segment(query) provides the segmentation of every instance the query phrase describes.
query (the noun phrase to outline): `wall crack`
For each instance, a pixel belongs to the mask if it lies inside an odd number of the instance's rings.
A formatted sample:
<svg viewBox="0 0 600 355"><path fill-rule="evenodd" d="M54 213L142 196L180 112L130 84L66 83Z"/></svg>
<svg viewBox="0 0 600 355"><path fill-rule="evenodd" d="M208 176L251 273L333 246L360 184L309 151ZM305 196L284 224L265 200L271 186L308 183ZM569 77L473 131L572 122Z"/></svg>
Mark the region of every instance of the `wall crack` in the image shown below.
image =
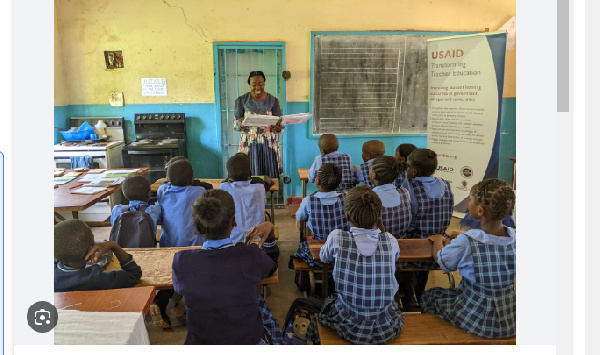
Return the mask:
<svg viewBox="0 0 600 355"><path fill-rule="evenodd" d="M191 26L188 22L188 20L185 11L182 7L178 6L170 5L167 1L163 0L161 1L169 7L177 8L181 9L183 16L185 20L185 24L194 31L199 34L202 39L206 42L208 42L208 39L202 28L200 27L198 32L198 28Z"/></svg>

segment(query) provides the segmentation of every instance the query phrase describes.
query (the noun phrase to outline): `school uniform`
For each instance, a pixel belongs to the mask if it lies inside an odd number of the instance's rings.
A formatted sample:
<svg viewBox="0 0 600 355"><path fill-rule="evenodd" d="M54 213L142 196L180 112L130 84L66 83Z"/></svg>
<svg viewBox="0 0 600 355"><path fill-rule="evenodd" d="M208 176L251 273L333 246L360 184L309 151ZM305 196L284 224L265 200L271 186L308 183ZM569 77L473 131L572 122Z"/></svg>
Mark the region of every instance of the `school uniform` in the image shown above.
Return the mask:
<svg viewBox="0 0 600 355"><path fill-rule="evenodd" d="M337 230L331 233L320 252L320 257L323 262L335 262L333 273L337 292L327 297L321 312L314 317L324 324L332 328L345 340L355 344L383 344L389 342L400 334L404 325L404 317L393 298L399 287L394 277L395 266L400 250L396 239L388 233L381 233L379 229L365 229L352 227L350 233ZM315 319L309 326L307 338L318 340Z"/></svg>
<svg viewBox="0 0 600 355"><path fill-rule="evenodd" d="M342 181L336 189L337 192L344 192L354 187L356 180L355 174L352 165L351 157L347 154L343 154L337 151L328 154L316 156L308 174L308 181L315 183L314 182L317 174L323 163L332 163L338 166L342 171Z"/></svg>
<svg viewBox="0 0 600 355"><path fill-rule="evenodd" d="M245 181L236 181L232 183L222 183L218 189L226 191L233 197L235 204L235 218L237 226L233 228L230 238L235 243L244 242L244 236L249 230L265 221L265 192L264 185L260 184L251 184L250 180ZM257 240L261 239L257 236Z"/></svg>
<svg viewBox="0 0 600 355"><path fill-rule="evenodd" d="M125 261L120 263L121 270L103 271L98 265L94 264L92 266L84 268L72 268L65 265L61 262L56 262L54 266L54 292L79 291L105 290L110 289L133 287L142 276L142 271L130 255Z"/></svg>
<svg viewBox="0 0 600 355"><path fill-rule="evenodd" d="M314 238L319 240L326 239L331 232L336 229L342 229L346 231L350 231L350 225L346 219L343 209L344 203L344 195L335 191L323 192L319 191L312 196L308 196L303 199L296 214L296 219L300 221L307 221L307 225L314 234Z"/></svg>
<svg viewBox="0 0 600 355"><path fill-rule="evenodd" d="M148 214L152 222L154 233L156 236L158 222L161 220L162 208L160 205L149 205L147 202L138 200L130 200L127 211L137 211L142 210L143 206L147 206L144 211ZM122 205L118 205L113 208L110 219L111 225L112 227L116 220L124 211Z"/></svg>
<svg viewBox="0 0 600 355"><path fill-rule="evenodd" d="M186 250L176 253L173 262L173 282L174 290L182 295L186 306L187 336L184 344L228 344L232 345L245 344L267 344L266 339L272 344L283 344L283 339L280 328L261 296L257 293L256 284L276 270L277 264L254 244L248 245L241 243L234 244L232 239L226 238L219 240L209 240L205 242L202 249Z"/></svg>
<svg viewBox="0 0 600 355"><path fill-rule="evenodd" d="M407 189L410 195L412 216L412 220L407 231L411 237L416 237L427 238L431 235L440 234L444 235L450 223L454 206L454 196L448 182L442 179L434 177L418 177L411 179L407 179L403 187Z"/></svg>
<svg viewBox="0 0 600 355"><path fill-rule="evenodd" d="M408 179L406 170L404 170L404 171L400 173L398 177L395 179L393 184L397 187L402 187L405 181Z"/></svg>
<svg viewBox="0 0 600 355"><path fill-rule="evenodd" d="M373 158L357 166L356 173L357 182L360 182L371 187L373 189L375 186L371 181L369 177L369 173L371 165L374 160L374 158Z"/></svg>
<svg viewBox="0 0 600 355"><path fill-rule="evenodd" d="M397 187L393 184L384 184L373 188L373 191L380 197L382 204L382 221L386 232L390 233L396 238L404 238L406 235L406 231L410 223L412 218L409 193L406 189Z"/></svg>
<svg viewBox="0 0 600 355"><path fill-rule="evenodd" d="M162 206L163 213L162 220L162 229L159 243L160 247L174 247L197 246L202 245L205 239L196 234L193 224L191 207L196 200L206 190L200 186L175 186L168 183L160 186L157 192L157 201L158 205Z"/></svg>
<svg viewBox="0 0 600 355"><path fill-rule="evenodd" d="M434 314L469 333L488 338L503 337L510 337L516 335L516 302L515 277L516 231L511 228L506 228L509 237L501 237L488 234L479 229L473 229L461 234L448 245L438 252L438 262L442 270L448 272L460 269L460 273L463 278L457 289L445 289L437 287L425 291L422 296L422 312Z"/></svg>

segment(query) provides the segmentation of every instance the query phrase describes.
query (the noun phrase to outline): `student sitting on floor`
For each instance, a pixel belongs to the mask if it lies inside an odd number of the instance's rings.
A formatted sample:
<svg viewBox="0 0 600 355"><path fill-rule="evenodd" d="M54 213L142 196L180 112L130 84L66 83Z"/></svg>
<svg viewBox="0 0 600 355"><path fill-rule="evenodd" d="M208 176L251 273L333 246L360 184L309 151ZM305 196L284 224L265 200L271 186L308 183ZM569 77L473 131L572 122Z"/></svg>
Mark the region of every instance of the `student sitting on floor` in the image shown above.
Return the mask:
<svg viewBox="0 0 600 355"><path fill-rule="evenodd" d="M428 238L434 242L433 253L434 258L446 273L459 269L462 279L457 289L431 288L422 294L422 312L434 314L469 333L488 338L515 336L516 332L515 245L516 231L503 225L502 221L514 207L515 195L509 184L500 179L487 179L472 187L468 209L472 216L481 222L479 229L471 229L450 242L440 234Z"/></svg>
<svg viewBox="0 0 600 355"><path fill-rule="evenodd" d="M250 161L247 157L240 155L235 155L228 159L226 166L229 178L234 182L230 183L222 183L218 189L228 192L232 196L235 202L236 225L231 232L231 240L235 243L243 242L244 235L253 227L265 221L265 193L264 184L250 184L251 176Z"/></svg>
<svg viewBox="0 0 600 355"><path fill-rule="evenodd" d="M131 287L135 285L142 275L142 270L135 262L132 256L126 253L119 245L112 241L95 243L92 231L83 221L75 219L61 222L54 226L54 255L58 262L54 266L54 292L100 290ZM121 266L121 270L104 271L96 264L86 267L87 260L94 263L111 249Z"/></svg>
<svg viewBox="0 0 600 355"><path fill-rule="evenodd" d="M142 176L132 176L125 179L122 185L122 190L123 194L129 201L129 205L121 205L115 206L111 214L110 221L112 226L110 239L116 242L123 247L153 247L156 245L157 223L161 220L162 208L158 205L148 205L151 190L149 180Z"/></svg>
<svg viewBox="0 0 600 355"><path fill-rule="evenodd" d="M308 181L315 182L318 171L323 163L333 163L342 169L342 180L336 191L339 192L345 192L352 188L355 184L355 174L352 167L351 157L347 154L338 153L339 143L337 137L333 134L324 134L318 139L318 144L321 154L315 157L314 161L308 173Z"/></svg>
<svg viewBox="0 0 600 355"><path fill-rule="evenodd" d="M400 187L396 187L393 183L397 176L404 172L402 164L393 157L389 156L379 156L373 160L370 170L369 175L371 181L375 186L372 190L380 197L382 204L382 222L385 231L391 234L396 238L404 238L412 217L410 203L410 197L408 191L404 188Z"/></svg>
<svg viewBox="0 0 600 355"><path fill-rule="evenodd" d="M417 148L414 144L405 143L398 146L396 150L395 157L403 166L403 170L394 182L394 185L400 188L407 179L406 169L406 165L407 157Z"/></svg>
<svg viewBox="0 0 600 355"><path fill-rule="evenodd" d="M192 185L193 186L200 186L205 188L205 190L209 190L213 189L213 187L210 183L204 182L198 179L194 179ZM182 156L175 156L170 159L165 165L164 170L168 172L168 166L173 163L177 161L182 160L189 161L186 157ZM167 181L166 181L161 184L166 184L169 182Z"/></svg>
<svg viewBox="0 0 600 355"><path fill-rule="evenodd" d="M326 239L333 230L340 229L350 232L350 225L346 218L344 211L344 194L335 191L341 181L341 169L336 165L332 163L324 163L319 170L315 182L319 191L312 196L308 196L303 199L299 208L296 214L296 226L300 231L300 221L307 221L308 226L313 233L314 239L321 240ZM291 255L292 258L297 258L306 262L311 266L320 268L322 266L315 262L310 253L307 243L302 241L297 252Z"/></svg>
<svg viewBox="0 0 600 355"><path fill-rule="evenodd" d="M368 186L358 186L348 192L345 203L345 213L352 227L349 233L337 229L331 233L320 252L320 259L324 262L335 262L333 273L337 292L327 298L321 311L310 323L307 333L307 339L319 343L316 320L332 328L345 340L355 344L385 344L399 335L404 327L404 317L393 298L399 287L394 277L395 264L400 252L397 240L390 233L383 233L375 227L381 217L381 200Z"/></svg>
<svg viewBox="0 0 600 355"><path fill-rule="evenodd" d="M412 218L407 234L409 238L427 238L432 235L438 234L445 235L446 231L450 224L454 205L454 197L448 181L432 176L438 167L437 156L433 150L427 149L415 149L407 158L407 179L403 186L408 190L410 195ZM420 303L422 293L425 288L429 275L428 271L417 271L414 283L416 300ZM438 268L436 263L414 263L418 268L431 269Z"/></svg>
<svg viewBox="0 0 600 355"><path fill-rule="evenodd" d="M275 272L277 268L278 249L274 237L274 226L269 222L263 222L251 230L245 238L245 242L235 244L229 236L236 225L236 206L230 194L221 190L211 190L203 193L193 206L194 225L198 232L208 238L202 249L183 250L175 254L173 262L173 287L185 300L188 330L185 344L282 344L283 340L279 326L269 310L263 298L257 291L257 283ZM256 237L260 237L258 243L246 245Z"/></svg>
<svg viewBox="0 0 600 355"><path fill-rule="evenodd" d="M385 154L385 147L383 142L376 140L372 140L364 143L362 149L362 158L364 163L357 166L356 171L356 175L357 181L374 188L376 186L370 181L369 175L370 167L373 161L376 157L381 156Z"/></svg>

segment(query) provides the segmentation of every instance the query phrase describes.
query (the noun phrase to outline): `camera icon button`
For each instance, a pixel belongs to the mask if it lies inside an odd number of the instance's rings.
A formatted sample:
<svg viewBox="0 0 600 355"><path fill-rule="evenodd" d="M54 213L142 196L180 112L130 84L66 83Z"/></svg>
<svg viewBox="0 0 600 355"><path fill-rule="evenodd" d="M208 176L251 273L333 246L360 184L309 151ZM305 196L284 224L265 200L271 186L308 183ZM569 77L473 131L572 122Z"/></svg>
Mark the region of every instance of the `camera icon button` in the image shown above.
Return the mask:
<svg viewBox="0 0 600 355"><path fill-rule="evenodd" d="M45 333L51 330L56 326L58 318L57 309L51 303L44 301L39 301L29 307L27 314L28 325L35 331L39 333Z"/></svg>

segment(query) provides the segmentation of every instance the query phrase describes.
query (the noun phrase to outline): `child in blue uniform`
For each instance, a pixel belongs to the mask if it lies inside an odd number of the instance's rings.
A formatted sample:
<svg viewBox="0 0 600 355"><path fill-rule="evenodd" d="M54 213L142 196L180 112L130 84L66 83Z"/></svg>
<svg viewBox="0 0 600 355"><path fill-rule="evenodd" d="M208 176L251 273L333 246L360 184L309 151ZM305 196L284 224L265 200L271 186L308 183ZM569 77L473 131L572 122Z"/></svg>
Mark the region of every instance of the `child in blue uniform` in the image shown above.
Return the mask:
<svg viewBox="0 0 600 355"><path fill-rule="evenodd" d="M142 176L133 176L126 178L122 185L122 190L123 194L129 201L128 206L115 206L111 214L110 221L113 227L117 218L123 213L127 211L142 211L148 214L151 220L154 234L153 235L155 238L157 230L157 223L161 221L162 207L158 205L149 205L148 200L150 199L151 189L150 183L146 177Z"/></svg>
<svg viewBox="0 0 600 355"><path fill-rule="evenodd" d="M415 145L407 143L399 145L396 150L395 157L399 162L403 164L404 168L402 173L397 177L393 184L400 188L406 179L407 181L406 167L405 169L407 158L417 147Z"/></svg>
<svg viewBox="0 0 600 355"><path fill-rule="evenodd" d="M408 191L404 188L400 187L396 187L393 183L397 176L404 172L403 165L393 157L389 156L379 156L373 160L369 173L370 179L375 186L372 190L380 197L382 204L382 222L385 231L391 234L396 238L404 238L412 217L410 203L410 197Z"/></svg>
<svg viewBox="0 0 600 355"><path fill-rule="evenodd" d="M376 186L370 181L369 175L370 167L373 161L376 157L381 156L385 154L385 147L383 142L376 140L372 140L364 143L362 149L362 158L364 162L356 167L356 175L357 181L374 188Z"/></svg>
<svg viewBox="0 0 600 355"><path fill-rule="evenodd" d="M132 256L126 253L119 245L112 241L95 243L92 231L83 221L75 219L61 222L54 226L54 254L57 261L54 267L54 292L100 290L131 287L135 285L142 275L142 270L135 262ZM111 249L121 265L121 270L104 271L96 264L86 268L86 261L91 260L94 264L100 256L106 254Z"/></svg>
<svg viewBox="0 0 600 355"><path fill-rule="evenodd" d="M169 183L161 185L157 192L157 199L158 205L162 206L163 212L162 218L163 224L159 243L160 247L175 247L198 246L202 245L205 239L196 233L193 224L191 207L195 201L206 189L201 186L193 186L194 177L191 163L186 159L179 159L167 165L167 176ZM167 329L171 327L170 318L166 311L169 301L174 295L174 290L159 290L155 298L154 303L149 309L154 323L158 328Z"/></svg>
<svg viewBox="0 0 600 355"><path fill-rule="evenodd" d="M222 183L219 188L220 190L227 191L233 198L235 202L236 225L231 232L231 240L235 243L243 242L244 235L253 227L265 221L265 189L263 184L251 184L251 178L250 161L247 157L239 155L234 155L228 159L226 166L229 178L234 182L230 183Z"/></svg>
<svg viewBox="0 0 600 355"><path fill-rule="evenodd" d="M345 213L352 227L349 233L337 229L331 233L320 252L320 257L323 262L335 262L333 273L337 292L327 298L321 311L310 323L307 333L307 339L319 343L316 320L332 328L345 340L355 344L385 344L399 335L404 327L404 317L393 298L398 289L398 285L394 277L395 263L399 256L400 251L397 240L390 233L383 233L375 227L381 216L381 200L368 186L358 186L348 192L345 203Z"/></svg>
<svg viewBox="0 0 600 355"><path fill-rule="evenodd" d="M428 237L434 242L433 256L443 270L447 272L459 269L463 278L457 289L432 288L424 292L422 298L422 312L434 314L469 333L488 338L515 336L516 332L515 245L516 231L503 225L502 221L514 207L515 195L510 185L500 179L487 179L472 187L468 208L473 218L480 220L480 228L467 231L451 241L440 235Z"/></svg>
<svg viewBox="0 0 600 355"><path fill-rule="evenodd" d="M331 232L336 229L341 229L347 232L350 231L350 225L346 218L343 208L344 204L344 194L336 192L336 188L340 185L342 172L338 166L332 163L324 163L319 170L315 182L319 190L315 195L304 197L296 214L296 227L300 230L300 221L307 221L308 226L313 233L314 239L321 240L326 239ZM316 263L310 253L307 243L302 240L296 253L291 255L292 258L296 258L308 263L311 266L319 268L323 266L319 263Z"/></svg>
<svg viewBox="0 0 600 355"><path fill-rule="evenodd" d="M403 186L409 191L411 202L412 219L407 232L408 238L425 238L437 234L445 235L450 223L454 206L454 197L448 182L440 178L432 176L437 168L437 155L432 149L416 149L407 158L407 179ZM421 295L426 285L429 273L425 271L415 272L414 288L417 302L421 302ZM435 263L414 263L418 267L428 269L438 268Z"/></svg>
<svg viewBox="0 0 600 355"><path fill-rule="evenodd" d="M264 222L252 229L244 239L245 243L234 243L229 235L236 224L235 204L230 194L221 190L211 190L206 192L192 205L194 225L198 232L208 238L201 249L196 249L181 251L174 255L172 276L174 289L183 296L186 306L187 336L184 344L283 344L283 339L279 326L269 310L263 298L257 291L256 284L277 270L276 260L267 255L278 255L278 248L275 242L273 225L269 222ZM252 241L258 236L258 244L245 244Z"/></svg>
<svg viewBox="0 0 600 355"><path fill-rule="evenodd" d="M213 187L210 183L204 182L198 179L194 179L192 185L193 186L200 186L204 188L206 189L204 190L209 190L213 189ZM170 159L165 165L164 171L168 171L168 166L173 163L177 161L182 160L189 161L186 157L182 156L175 156ZM161 184L167 184L170 182L166 181Z"/></svg>
<svg viewBox="0 0 600 355"><path fill-rule="evenodd" d="M332 163L338 166L342 171L342 180L336 190L338 192L345 192L352 188L356 183L355 173L353 172L351 157L347 154L338 153L339 143L337 137L333 134L324 134L318 139L318 144L321 154L321 155L316 156L308 174L308 181L315 182L318 171L323 163Z"/></svg>

